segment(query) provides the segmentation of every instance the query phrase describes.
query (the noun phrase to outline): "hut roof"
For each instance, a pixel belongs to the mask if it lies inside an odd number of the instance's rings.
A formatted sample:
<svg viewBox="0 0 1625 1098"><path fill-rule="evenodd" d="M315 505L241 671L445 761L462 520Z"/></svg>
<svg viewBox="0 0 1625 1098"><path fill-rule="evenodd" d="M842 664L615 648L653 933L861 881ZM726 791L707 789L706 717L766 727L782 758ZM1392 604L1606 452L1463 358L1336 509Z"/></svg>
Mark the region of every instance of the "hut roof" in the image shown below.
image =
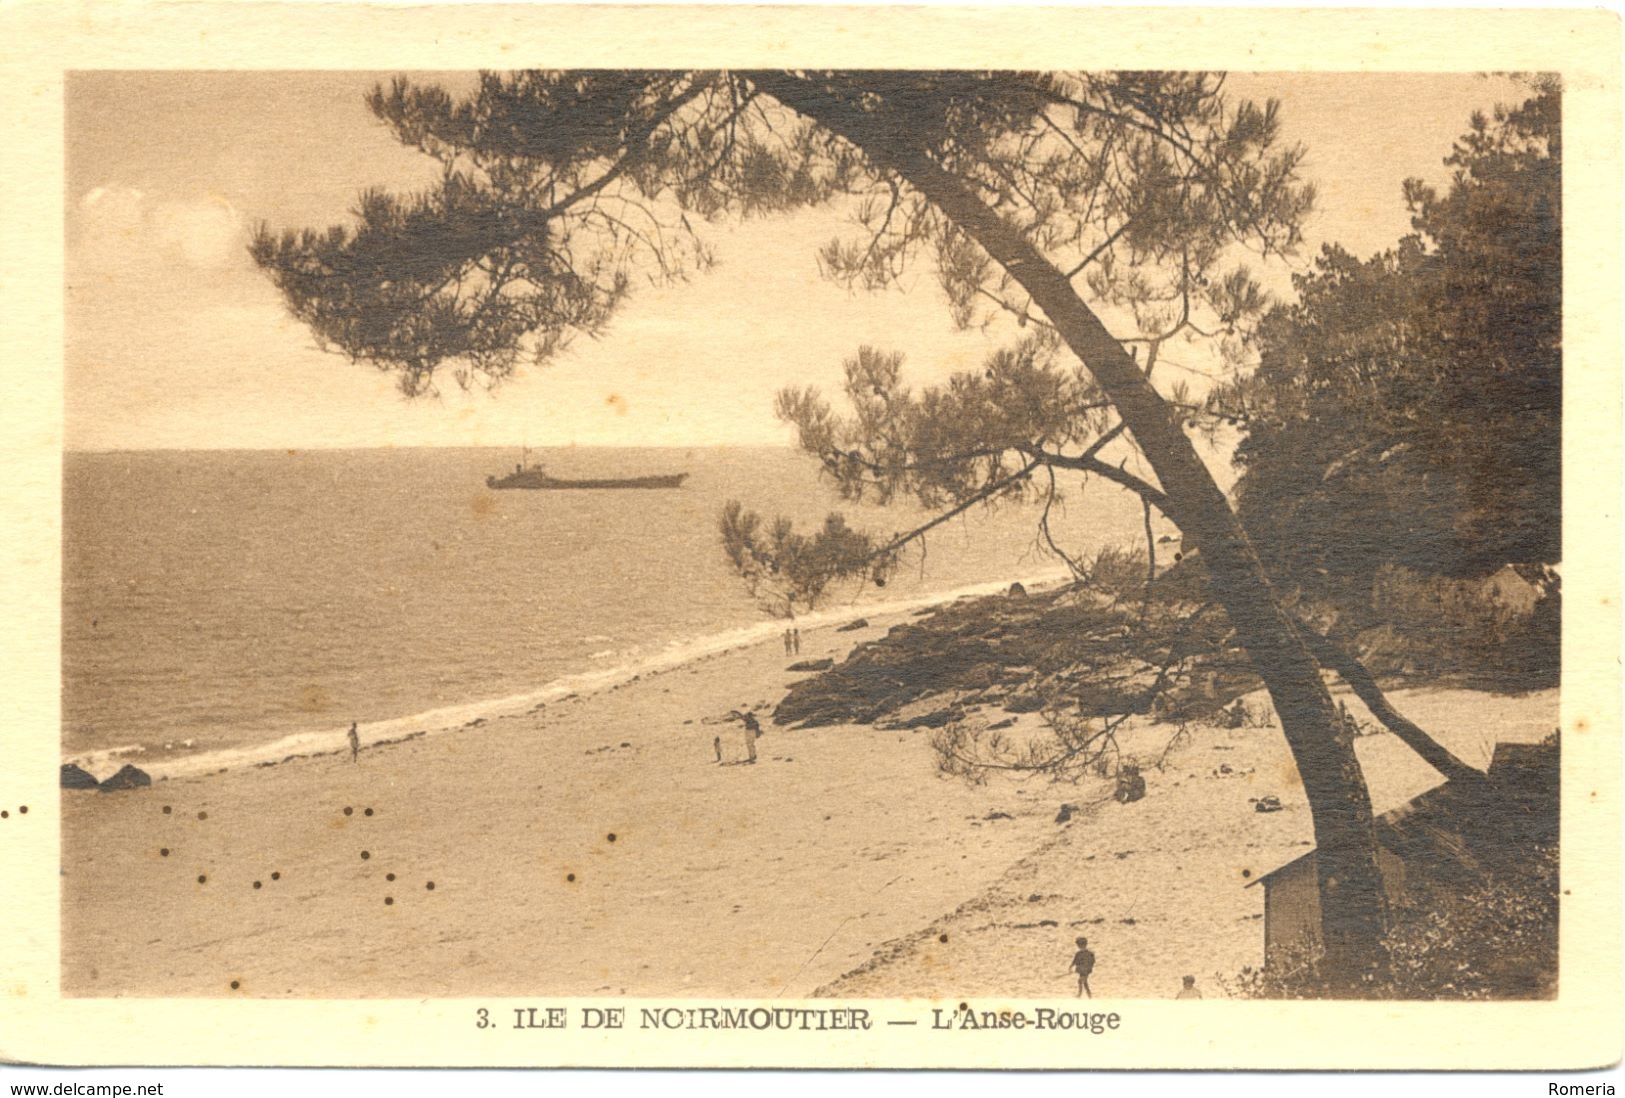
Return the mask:
<svg viewBox="0 0 1625 1098"><path fill-rule="evenodd" d="M1477 864L1456 822L1462 799L1460 791L1449 783L1443 783L1378 816L1375 822L1378 844L1403 859L1436 855L1444 861L1440 864L1453 864L1465 869L1474 869ZM1269 882L1316 853L1314 848L1271 871L1261 875L1243 887Z"/></svg>

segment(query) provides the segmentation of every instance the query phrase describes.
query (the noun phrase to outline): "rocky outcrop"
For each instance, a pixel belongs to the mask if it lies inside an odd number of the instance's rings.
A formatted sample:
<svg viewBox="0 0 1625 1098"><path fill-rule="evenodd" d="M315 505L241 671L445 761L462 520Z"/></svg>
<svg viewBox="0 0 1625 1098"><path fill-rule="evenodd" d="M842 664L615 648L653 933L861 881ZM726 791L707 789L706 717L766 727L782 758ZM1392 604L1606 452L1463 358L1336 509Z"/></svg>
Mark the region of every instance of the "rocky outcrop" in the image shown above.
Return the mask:
<svg viewBox="0 0 1625 1098"><path fill-rule="evenodd" d="M860 618L835 628L835 632L853 632L867 627L870 624L866 618Z"/></svg>
<svg viewBox="0 0 1625 1098"><path fill-rule="evenodd" d="M959 706L948 706L911 715L883 721L877 726L889 730L912 730L922 728L941 728L956 720L964 718L964 712Z"/></svg>
<svg viewBox="0 0 1625 1098"><path fill-rule="evenodd" d="M1011 598L1006 595L960 600L934 610L928 617L896 624L884 636L857 645L843 662L809 661L791 666L792 671L829 669L793 685L772 714L775 724L811 727L849 723L933 728L976 708L999 708L1010 713L1034 713L1058 703L1085 717L1150 709L1150 691L1170 644L1187 653L1200 652L1208 639L1180 626L1172 613L1161 616L1161 625L1141 627L1137 605L1113 602L1083 589L1060 589ZM1194 706L1208 713L1257 683L1246 671L1205 671L1202 691L1184 682L1162 693L1158 712L1184 718ZM1203 621L1220 628L1220 614Z"/></svg>

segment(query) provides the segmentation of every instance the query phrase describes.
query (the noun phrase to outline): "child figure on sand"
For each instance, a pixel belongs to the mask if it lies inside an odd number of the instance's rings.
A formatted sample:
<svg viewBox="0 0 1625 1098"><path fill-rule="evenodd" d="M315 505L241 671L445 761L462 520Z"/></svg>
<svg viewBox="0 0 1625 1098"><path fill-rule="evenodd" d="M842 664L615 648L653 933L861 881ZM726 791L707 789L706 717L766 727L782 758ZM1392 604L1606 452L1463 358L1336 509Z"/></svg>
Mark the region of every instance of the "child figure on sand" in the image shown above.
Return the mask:
<svg viewBox="0 0 1625 1098"><path fill-rule="evenodd" d="M1078 974L1078 997L1093 997L1088 981L1095 963L1095 955L1087 948L1088 944L1086 937L1079 937L1074 941L1078 948L1070 969Z"/></svg>

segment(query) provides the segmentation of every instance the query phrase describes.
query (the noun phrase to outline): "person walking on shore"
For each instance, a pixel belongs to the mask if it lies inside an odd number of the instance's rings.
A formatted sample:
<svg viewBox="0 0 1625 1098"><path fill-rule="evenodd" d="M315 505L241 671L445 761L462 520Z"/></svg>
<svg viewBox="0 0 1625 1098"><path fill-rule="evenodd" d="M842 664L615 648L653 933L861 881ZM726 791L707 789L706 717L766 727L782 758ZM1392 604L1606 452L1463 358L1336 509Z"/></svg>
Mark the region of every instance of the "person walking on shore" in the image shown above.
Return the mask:
<svg viewBox="0 0 1625 1098"><path fill-rule="evenodd" d="M792 655L792 635L790 629L786 629L782 635L782 639L784 647L784 652L787 657Z"/></svg>
<svg viewBox="0 0 1625 1098"><path fill-rule="evenodd" d="M799 632L799 628L794 628L792 632L793 651L795 655L799 655L801 651L801 640Z"/></svg>
<svg viewBox="0 0 1625 1098"><path fill-rule="evenodd" d="M353 721L348 732L348 741L352 751L352 762L357 764L359 751L360 741L358 733L357 723Z"/></svg>
<svg viewBox="0 0 1625 1098"><path fill-rule="evenodd" d="M1089 985L1089 978L1095 964L1095 955L1087 948L1088 942L1086 938L1080 936L1074 941L1078 948L1071 965L1071 970L1078 974L1078 990L1077 997L1092 997L1092 991Z"/></svg>

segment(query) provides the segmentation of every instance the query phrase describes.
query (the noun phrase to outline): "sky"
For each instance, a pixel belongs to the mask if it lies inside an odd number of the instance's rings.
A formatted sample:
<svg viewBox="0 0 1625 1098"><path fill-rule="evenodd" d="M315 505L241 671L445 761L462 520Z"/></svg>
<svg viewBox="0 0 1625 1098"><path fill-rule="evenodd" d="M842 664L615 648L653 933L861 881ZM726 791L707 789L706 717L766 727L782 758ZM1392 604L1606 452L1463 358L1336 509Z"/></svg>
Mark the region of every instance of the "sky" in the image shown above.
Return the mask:
<svg viewBox="0 0 1625 1098"><path fill-rule="evenodd" d="M772 416L773 394L788 384L836 388L843 360L864 343L905 352L909 380L918 385L974 365L1016 330L1008 324L956 334L930 269L920 264L897 290L854 293L819 277L814 249L851 228L836 208L713 228L707 234L719 261L714 270L678 286L641 286L598 341L582 338L544 367L526 367L494 392L463 393L448 378L438 398L405 400L389 376L317 348L245 252L255 224L299 228L344 222L364 187L410 188L434 178L432 161L399 145L361 102L378 73L76 73L68 80L67 115L65 429L69 450L532 445L788 445L792 432ZM1319 190L1298 269L1328 240L1363 256L1388 246L1410 229L1399 186L1409 176L1447 183L1443 159L1473 112L1522 97L1508 79L1470 75L1234 74L1226 85L1232 96L1281 99L1285 138L1308 146L1305 174ZM1290 269L1276 267L1266 284L1288 293Z"/></svg>

